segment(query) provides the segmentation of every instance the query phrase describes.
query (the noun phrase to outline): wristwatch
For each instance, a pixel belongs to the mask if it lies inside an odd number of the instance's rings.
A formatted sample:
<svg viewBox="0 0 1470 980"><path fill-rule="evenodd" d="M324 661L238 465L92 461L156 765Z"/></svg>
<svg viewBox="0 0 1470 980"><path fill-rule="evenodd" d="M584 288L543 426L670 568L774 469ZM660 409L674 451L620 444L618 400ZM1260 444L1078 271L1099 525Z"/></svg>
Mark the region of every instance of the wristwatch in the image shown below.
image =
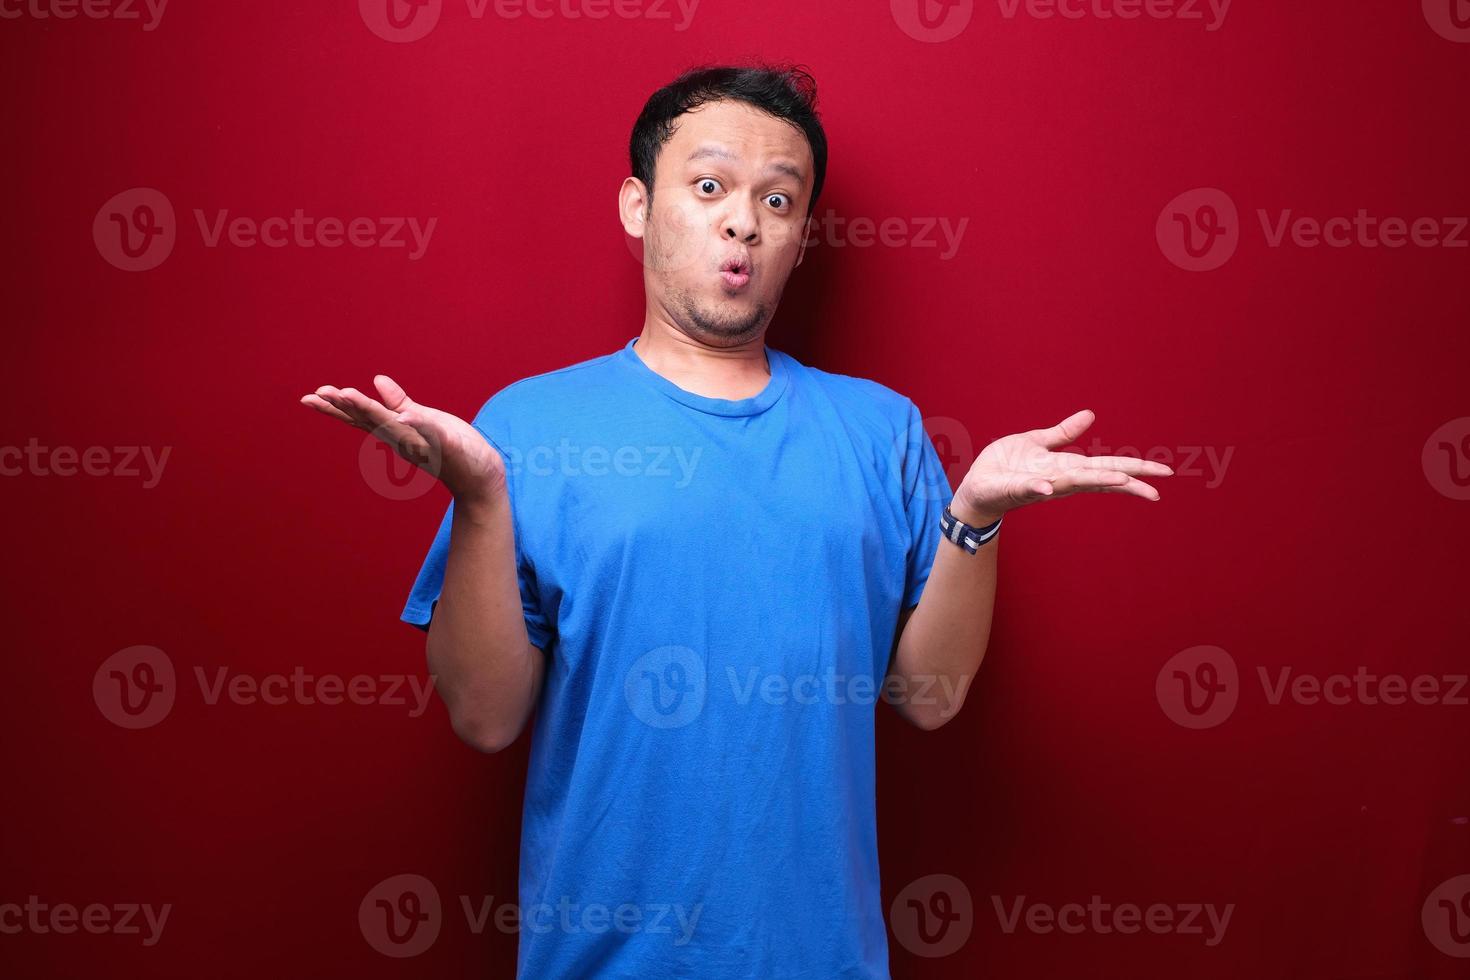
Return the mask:
<svg viewBox="0 0 1470 980"><path fill-rule="evenodd" d="M953 543L961 547L967 552L973 554L983 545L998 534L1003 518L998 518L991 524L978 528L960 521L953 514L947 504L940 520L941 528L945 537Z"/></svg>

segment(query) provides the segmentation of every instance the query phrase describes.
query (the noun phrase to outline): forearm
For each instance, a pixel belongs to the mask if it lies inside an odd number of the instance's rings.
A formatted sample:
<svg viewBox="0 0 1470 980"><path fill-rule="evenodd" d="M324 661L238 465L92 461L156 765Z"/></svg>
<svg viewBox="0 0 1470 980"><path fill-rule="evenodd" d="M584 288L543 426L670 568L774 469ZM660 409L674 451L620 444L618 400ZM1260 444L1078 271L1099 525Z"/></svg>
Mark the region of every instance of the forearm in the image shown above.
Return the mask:
<svg viewBox="0 0 1470 980"><path fill-rule="evenodd" d="M427 646L429 669L448 708L455 731L463 740L482 751L493 752L510 745L524 728L539 694L544 671L544 653L531 643L526 629L517 576L514 537L509 497L502 491L486 502L471 506L455 505L442 590L430 627Z"/></svg>
<svg viewBox="0 0 1470 980"><path fill-rule="evenodd" d="M971 554L948 541L941 540L919 604L910 613L899 635L889 669L890 699L901 715L920 728L933 729L949 721L960 709L988 647L994 605L1000 538L998 534ZM966 511L956 505L951 508L959 520L979 527L991 523L995 517Z"/></svg>

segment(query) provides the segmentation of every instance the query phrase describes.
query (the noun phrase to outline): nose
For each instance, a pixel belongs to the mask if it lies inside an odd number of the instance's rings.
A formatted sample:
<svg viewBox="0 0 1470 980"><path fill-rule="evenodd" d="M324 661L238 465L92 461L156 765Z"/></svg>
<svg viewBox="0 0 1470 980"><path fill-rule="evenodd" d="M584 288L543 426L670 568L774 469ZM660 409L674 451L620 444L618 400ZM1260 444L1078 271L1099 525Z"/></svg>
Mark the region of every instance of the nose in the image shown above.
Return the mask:
<svg viewBox="0 0 1470 980"><path fill-rule="evenodd" d="M731 205L722 222L724 237L730 240L740 241L749 244L754 243L758 235L758 230L755 212L749 201L742 198ZM732 195L732 199L741 197L739 195Z"/></svg>

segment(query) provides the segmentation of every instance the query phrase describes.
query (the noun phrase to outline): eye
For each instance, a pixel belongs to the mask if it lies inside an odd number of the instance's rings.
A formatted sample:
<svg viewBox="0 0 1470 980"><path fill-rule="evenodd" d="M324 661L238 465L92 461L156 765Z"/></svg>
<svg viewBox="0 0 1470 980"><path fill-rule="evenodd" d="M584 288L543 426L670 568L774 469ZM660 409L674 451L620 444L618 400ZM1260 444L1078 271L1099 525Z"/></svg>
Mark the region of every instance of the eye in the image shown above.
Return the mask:
<svg viewBox="0 0 1470 980"><path fill-rule="evenodd" d="M768 196L767 201L774 199L783 202L777 206L777 210L785 210L789 208L790 204L789 200L785 194L777 193Z"/></svg>
<svg viewBox="0 0 1470 980"><path fill-rule="evenodd" d="M719 188L719 182L713 178L702 178L697 185L701 190L707 193L715 193L715 188ZM710 189L706 190L706 185L714 185Z"/></svg>

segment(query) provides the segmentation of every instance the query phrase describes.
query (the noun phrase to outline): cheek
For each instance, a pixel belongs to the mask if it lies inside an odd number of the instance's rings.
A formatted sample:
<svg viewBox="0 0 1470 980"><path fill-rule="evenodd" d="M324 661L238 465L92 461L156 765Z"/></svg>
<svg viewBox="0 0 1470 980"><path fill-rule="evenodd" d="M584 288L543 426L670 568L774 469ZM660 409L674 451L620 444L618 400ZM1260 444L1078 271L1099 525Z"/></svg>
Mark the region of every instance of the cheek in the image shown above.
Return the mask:
<svg viewBox="0 0 1470 980"><path fill-rule="evenodd" d="M763 229L763 239L766 245L773 251L789 251L794 254L799 247L804 230L804 223L784 221L773 221L767 229Z"/></svg>
<svg viewBox="0 0 1470 980"><path fill-rule="evenodd" d="M705 211L697 203L682 201L667 205L657 216L655 245L663 271L673 273L694 269L713 263L712 237L709 232Z"/></svg>

